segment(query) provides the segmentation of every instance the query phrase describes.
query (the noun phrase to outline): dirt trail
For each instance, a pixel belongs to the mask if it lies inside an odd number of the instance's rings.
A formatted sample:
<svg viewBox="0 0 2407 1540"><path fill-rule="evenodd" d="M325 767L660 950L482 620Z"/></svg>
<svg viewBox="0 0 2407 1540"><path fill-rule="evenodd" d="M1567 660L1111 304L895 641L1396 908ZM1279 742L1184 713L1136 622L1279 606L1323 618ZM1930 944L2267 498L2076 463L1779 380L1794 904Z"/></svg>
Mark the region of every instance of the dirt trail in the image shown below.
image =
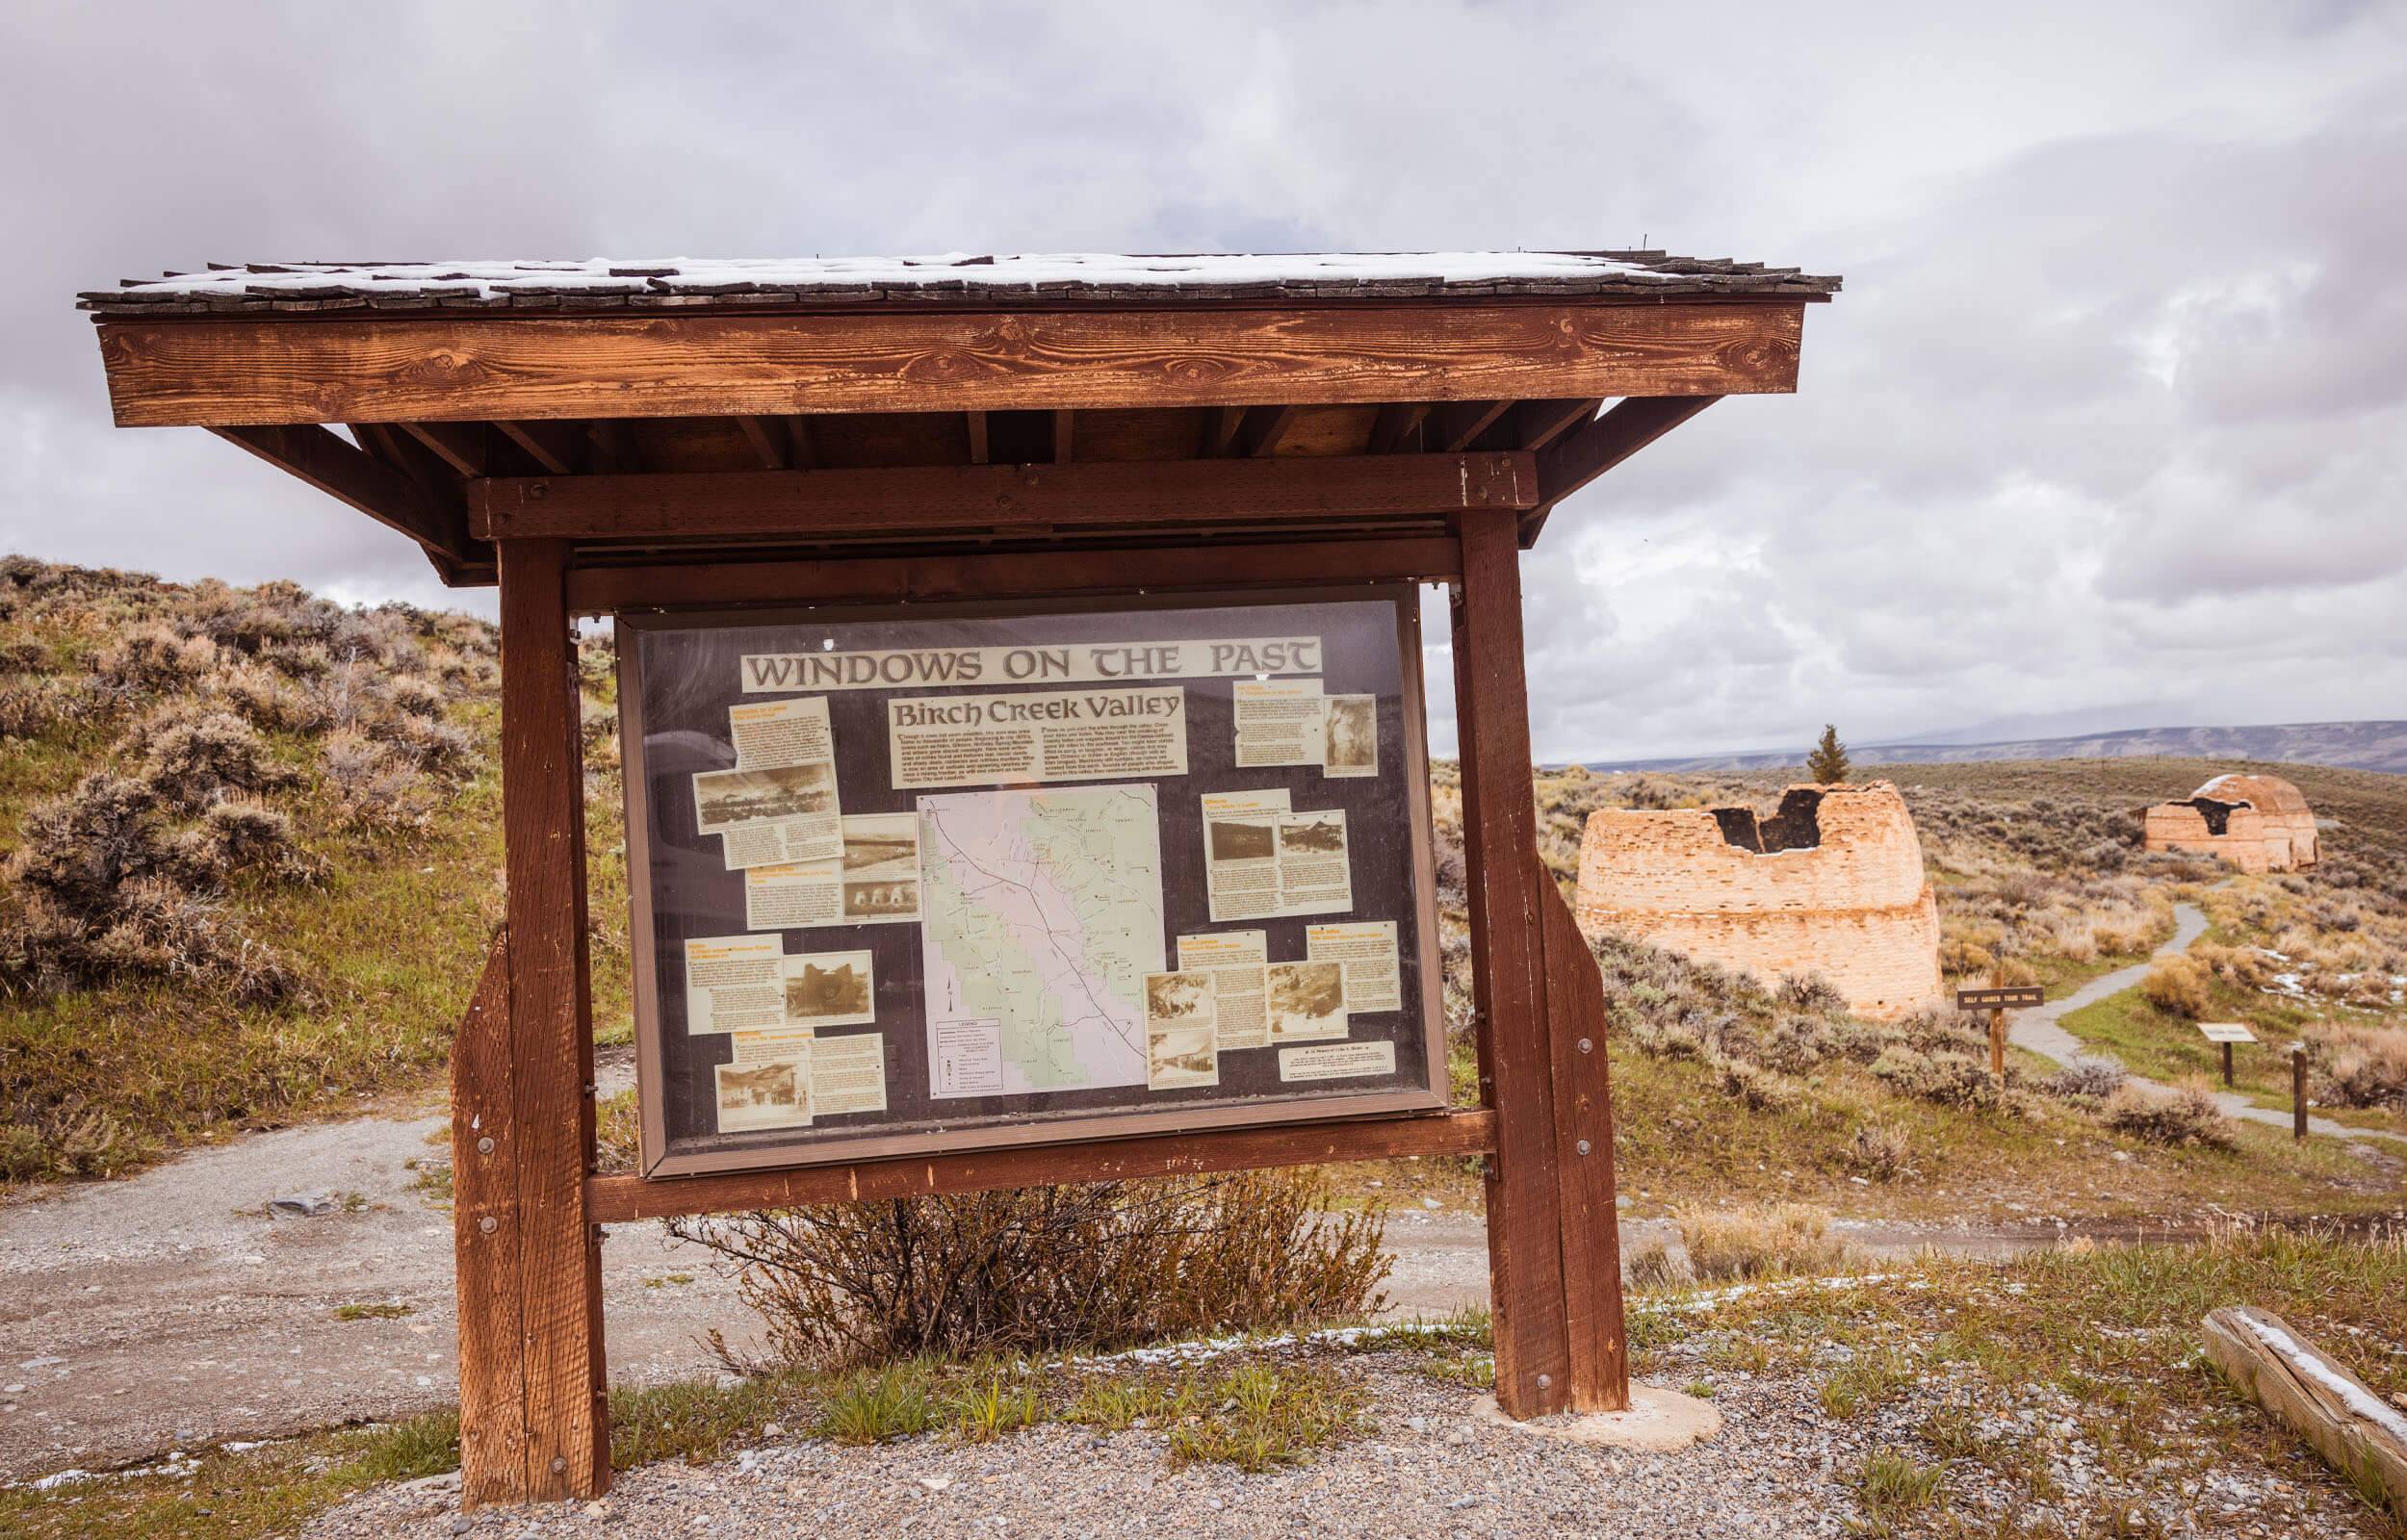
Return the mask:
<svg viewBox="0 0 2407 1540"><path fill-rule="evenodd" d="M2210 928L2207 916L2196 905L2177 902L2175 935L2143 962L2099 976L2066 997L2031 1010L2009 1014L2009 1040L2016 1045L2063 1065L2094 1063L2124 1070L2137 1087L2169 1095L2176 1088L2131 1072L2113 1056L2091 1048L2060 1025L2063 1017L2140 985L2157 960L2184 952ZM2229 1116L2286 1129L2293 1123L2291 1113L2262 1107L2235 1091L2214 1092L2218 1108ZM2384 1130L2354 1127L2310 1115L2310 1132L2351 1140L2407 1141L2407 1136Z"/></svg>
<svg viewBox="0 0 2407 1540"><path fill-rule="evenodd" d="M432 1115L361 1119L254 1136L191 1153L126 1181L49 1188L0 1210L0 1479L154 1458L171 1449L393 1417L450 1403L456 1397L451 1213L416 1189L407 1162L443 1153L427 1141L445 1125ZM603 1260L610 1376L621 1385L708 1375L718 1368L700 1341L714 1326L739 1347L760 1343L754 1320L698 1249L669 1242L657 1222L612 1227ZM1387 1237L1399 1259L1388 1292L1398 1313L1438 1315L1488 1297L1484 1220L1474 1213L1409 1208L1391 1216ZM2057 1229L1969 1231L1847 1224L1849 1238L1877 1255L1937 1246L1987 1255L2056 1241ZM270 1198L307 1192L358 1195L352 1211L292 1219L266 1216ZM337 1320L338 1306L370 1303L407 1306L399 1319ZM1624 1224L1625 1247L1668 1232L1659 1220Z"/></svg>

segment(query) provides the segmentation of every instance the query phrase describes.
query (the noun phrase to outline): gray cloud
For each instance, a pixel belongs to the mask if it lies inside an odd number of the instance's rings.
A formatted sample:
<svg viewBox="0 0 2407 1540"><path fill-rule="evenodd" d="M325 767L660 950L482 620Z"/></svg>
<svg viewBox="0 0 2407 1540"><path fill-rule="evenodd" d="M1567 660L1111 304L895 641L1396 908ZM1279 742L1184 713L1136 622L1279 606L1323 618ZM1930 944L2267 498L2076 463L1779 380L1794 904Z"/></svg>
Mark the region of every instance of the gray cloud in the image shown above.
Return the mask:
<svg viewBox="0 0 2407 1540"><path fill-rule="evenodd" d="M0 19L0 194L10 212L0 373L0 546L180 576L291 577L355 598L438 596L409 546L200 433L113 431L76 288L206 259L995 250L1654 244L1845 271L1849 291L1809 317L1800 395L1725 401L1566 505L1527 565L1534 730L1546 756L1612 757L1799 741L1827 718L1860 739L2007 715L2095 709L2243 722L2396 713L2407 697L2407 13L2392 6L2034 8L1977 18L1931 6L1839 7L1803 34L1779 11L1724 8L1708 48L1677 8L1443 4L1210 7L686 8L673 27L639 6L246 6L194 27L185 8L30 5ZM1452 710L1442 651L1431 656L1433 714L1443 746Z"/></svg>

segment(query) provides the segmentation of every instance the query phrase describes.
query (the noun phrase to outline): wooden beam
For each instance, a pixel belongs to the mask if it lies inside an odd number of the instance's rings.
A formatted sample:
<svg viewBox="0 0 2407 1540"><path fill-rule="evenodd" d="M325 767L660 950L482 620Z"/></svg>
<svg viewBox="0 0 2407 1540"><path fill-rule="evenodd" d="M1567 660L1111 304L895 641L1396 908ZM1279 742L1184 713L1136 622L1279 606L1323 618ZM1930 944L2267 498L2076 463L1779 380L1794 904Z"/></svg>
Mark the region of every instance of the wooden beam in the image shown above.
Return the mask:
<svg viewBox="0 0 2407 1540"><path fill-rule="evenodd" d="M1242 453L1249 457L1265 457L1274 453L1297 419L1299 408L1292 405L1255 408L1248 413L1239 436L1239 446Z"/></svg>
<svg viewBox="0 0 2407 1540"><path fill-rule="evenodd" d="M297 425L215 428L219 436L414 540L430 552L463 564L491 560L468 536L464 515L457 503L445 503L439 494L343 440L324 425Z"/></svg>
<svg viewBox="0 0 2407 1540"><path fill-rule="evenodd" d="M1580 1413L1623 1411L1629 1407L1628 1363L1618 1243L1610 1071L1606 1047L1610 1017L1596 959L1559 889L1548 880L1540 886L1543 1014L1550 1049L1565 1296L1565 1326L1570 1371L1569 1410Z"/></svg>
<svg viewBox="0 0 2407 1540"><path fill-rule="evenodd" d="M1560 436L1592 419L1603 404L1600 398L1525 400L1515 405L1491 435L1496 447L1537 450L1555 441Z"/></svg>
<svg viewBox="0 0 2407 1540"><path fill-rule="evenodd" d="M1342 1161L1476 1154L1492 1146L1497 1133L1494 1114L1482 1110L1439 1116L1358 1123L1218 1130L868 1163L649 1181L634 1176L596 1176L587 1180L588 1209L597 1223L619 1223L670 1216L972 1192L1037 1184L1096 1182Z"/></svg>
<svg viewBox="0 0 2407 1540"><path fill-rule="evenodd" d="M1453 632L1463 822L1482 1102L1513 1111L1503 1122L1486 1181L1498 1405L1521 1420L1564 1410L1571 1405L1566 1263L1553 1064L1542 975L1541 869L1537 845L1515 528L1512 514L1481 512L1459 516L1464 577L1458 587Z"/></svg>
<svg viewBox="0 0 2407 1540"><path fill-rule="evenodd" d="M1240 406L1218 406L1205 410L1203 430L1197 452L1199 458L1215 458L1229 453L1247 416L1247 408Z"/></svg>
<svg viewBox="0 0 2407 1540"><path fill-rule="evenodd" d="M401 427L463 477L482 476L487 473L489 460L483 424L444 422L415 423L401 423Z"/></svg>
<svg viewBox="0 0 2407 1540"><path fill-rule="evenodd" d="M964 414L967 425L969 446L969 463L975 465L987 465L990 456L988 414L983 411L971 411Z"/></svg>
<svg viewBox="0 0 2407 1540"><path fill-rule="evenodd" d="M98 329L116 420L121 425L401 421L411 422L852 412L1078 409L1478 400L1787 392L1795 389L1803 300L1644 305L1487 303L1028 313L907 312L740 316L361 318L348 313L247 319L107 321Z"/></svg>
<svg viewBox="0 0 2407 1540"><path fill-rule="evenodd" d="M1332 519L1436 514L1467 508L1522 509L1535 500L1537 484L1532 456L1505 454L1405 455L1178 462L1086 462L1061 466L965 466L496 479L469 483L472 529L486 537L604 539L797 536L886 531Z"/></svg>
<svg viewBox="0 0 2407 1540"><path fill-rule="evenodd" d="M1538 458L1544 504L1551 506L1615 467L1675 427L1695 417L1720 398L1712 396L1623 399L1585 427L1547 446Z"/></svg>
<svg viewBox="0 0 2407 1540"><path fill-rule="evenodd" d="M608 1489L610 1472L600 1301L599 1233L586 1212L585 1186L594 1151L593 1068L588 979L580 699L565 585L566 546L557 541L520 541L501 553L502 714L512 726L501 736L509 969L509 1026L525 1412L525 1500L593 1497Z"/></svg>
<svg viewBox="0 0 2407 1540"><path fill-rule="evenodd" d="M555 475L574 474L580 460L580 437L571 426L557 423L501 420L493 424L534 460L545 472Z"/></svg>
<svg viewBox="0 0 2407 1540"><path fill-rule="evenodd" d="M1058 409L1051 413L1051 433L1052 460L1054 464L1068 464L1073 460L1074 445L1074 433L1075 413L1072 410Z"/></svg>
<svg viewBox="0 0 2407 1540"><path fill-rule="evenodd" d="M764 470L784 470L789 468L789 437L784 428L760 416L746 415L734 419Z"/></svg>
<svg viewBox="0 0 2407 1540"><path fill-rule="evenodd" d="M641 471L640 460L632 434L623 421L597 420L586 424L586 433L593 449L593 471L598 474L634 474Z"/></svg>
<svg viewBox="0 0 2407 1540"><path fill-rule="evenodd" d="M1429 449L1438 452L1457 452L1462 450L1514 405L1510 399L1445 403L1436 407L1426 422Z"/></svg>
<svg viewBox="0 0 2407 1540"><path fill-rule="evenodd" d="M2206 1354L2235 1387L2305 1440L2370 1503L2386 1504L2394 1518L2407 1525L2407 1439L2400 1436L2397 1418L2375 1392L2278 1315L2251 1306L2226 1306L2212 1311L2201 1322Z"/></svg>
<svg viewBox="0 0 2407 1540"><path fill-rule="evenodd" d="M1429 403L1394 402L1382 405L1374 423L1368 446L1368 453L1395 453L1404 447L1408 438L1420 428L1432 409Z"/></svg>
<svg viewBox="0 0 2407 1540"><path fill-rule="evenodd" d="M791 470L813 470L821 463L816 442L809 416L801 414L789 415L785 420Z"/></svg>
<svg viewBox="0 0 2407 1540"><path fill-rule="evenodd" d="M571 607L578 615L706 604L839 602L921 602L1088 593L1163 592L1327 582L1332 573L1359 582L1448 581L1460 575L1459 543L1449 536L1414 538L1019 552L943 553L805 560L755 560L572 569L567 581Z"/></svg>

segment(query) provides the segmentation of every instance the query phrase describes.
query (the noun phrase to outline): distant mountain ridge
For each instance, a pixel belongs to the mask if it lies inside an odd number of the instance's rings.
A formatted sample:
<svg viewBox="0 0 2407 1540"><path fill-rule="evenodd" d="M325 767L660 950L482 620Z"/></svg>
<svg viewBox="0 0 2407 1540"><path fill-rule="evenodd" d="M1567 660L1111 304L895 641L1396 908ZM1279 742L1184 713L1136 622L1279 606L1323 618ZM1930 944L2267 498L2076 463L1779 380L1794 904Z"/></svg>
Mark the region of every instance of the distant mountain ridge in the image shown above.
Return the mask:
<svg viewBox="0 0 2407 1540"><path fill-rule="evenodd" d="M2407 721L2392 720L2239 727L2176 727L2135 729L2070 736L1975 743L1926 742L1849 745L1850 756L1856 764L1965 762L1998 760L2137 757L2229 758L2301 763L2407 775ZM1589 763L1589 769L1604 771L1658 770L1682 772L1755 770L1803 764L1804 748Z"/></svg>

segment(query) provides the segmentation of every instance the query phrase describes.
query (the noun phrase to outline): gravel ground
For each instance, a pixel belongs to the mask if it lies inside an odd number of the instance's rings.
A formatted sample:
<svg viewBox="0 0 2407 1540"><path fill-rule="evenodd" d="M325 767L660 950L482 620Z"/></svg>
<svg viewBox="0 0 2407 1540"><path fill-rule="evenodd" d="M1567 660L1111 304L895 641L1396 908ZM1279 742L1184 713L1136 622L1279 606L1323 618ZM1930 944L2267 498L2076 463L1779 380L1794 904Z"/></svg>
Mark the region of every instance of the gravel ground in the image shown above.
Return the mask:
<svg viewBox="0 0 2407 1540"><path fill-rule="evenodd" d="M623 1475L608 1498L590 1504L482 1512L462 1531L455 1486L449 1478L368 1493L304 1529L312 1537L490 1535L653 1537L842 1533L882 1536L1240 1536L1391 1537L1400 1535L1836 1536L1855 1505L1835 1476L1850 1464L1843 1442L1809 1414L1811 1390L1764 1382L1721 1402L1727 1424L1719 1440L1674 1455L1639 1455L1589 1449L1474 1421L1473 1394L1370 1357L1353 1361L1375 1399L1375 1431L1297 1470L1255 1476L1214 1464L1171 1468L1160 1434L1047 1426L983 1446L962 1446L942 1435L863 1450L806 1441L772 1443L711 1467L655 1466Z"/></svg>
<svg viewBox="0 0 2407 1540"><path fill-rule="evenodd" d="M318 1518L302 1533L317 1540L470 1535L514 1540L793 1534L935 1537L1823 1537L1863 1532L1856 1479L1867 1454L1893 1447L1938 1463L1914 1438L1933 1410L1963 1403L1963 1387L1937 1375L1873 1412L1842 1420L1821 1409L1816 1376L1711 1373L1724 1425L1718 1439L1672 1454L1642 1454L1587 1448L1477 1420L1472 1391L1416 1373L1403 1354L1372 1353L1342 1361L1372 1396L1371 1431L1293 1470L1252 1476L1222 1465L1171 1466L1159 1432L1106 1434L1055 1424L975 1447L941 1434L868 1449L777 1438L706 1467L660 1464L623 1474L603 1501L460 1514L455 1476L374 1490ZM2012 1441L2037 1457L2057 1489L2042 1496L1967 1461L1954 1464L1936 1504L1898 1525L1900 1534L2040 1527L2038 1533L2124 1532L2156 1536L2312 1536L2318 1540L2372 1540L2387 1532L2331 1477L2297 1483L2244 1458L2220 1456L2196 1475L2161 1468L2116 1478L2073 1420L2078 1407L2050 1391L1981 1416L1982 1436ZM1655 1377L1668 1388L1690 1383L1677 1373Z"/></svg>

